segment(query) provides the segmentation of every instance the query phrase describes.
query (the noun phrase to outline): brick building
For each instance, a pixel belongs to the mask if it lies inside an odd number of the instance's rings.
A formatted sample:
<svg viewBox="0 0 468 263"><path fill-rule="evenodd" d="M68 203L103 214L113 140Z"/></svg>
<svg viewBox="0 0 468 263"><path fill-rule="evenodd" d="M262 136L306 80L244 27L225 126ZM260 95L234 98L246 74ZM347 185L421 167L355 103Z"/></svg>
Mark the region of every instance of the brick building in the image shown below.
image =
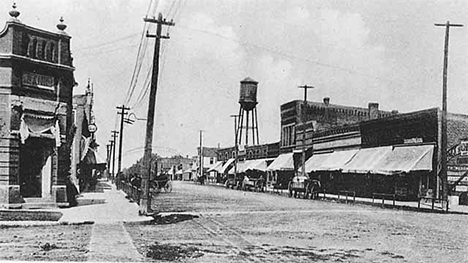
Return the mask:
<svg viewBox="0 0 468 263"><path fill-rule="evenodd" d="M66 27L62 20L57 26L58 32L51 32L39 29L24 24L17 18L20 14L15 8L10 13L11 18L0 33L0 145L1 149L0 154L0 202L5 207L17 206L18 203L31 201L58 204L67 204L66 191L66 184L70 169L70 152L71 140L70 129L72 121L71 109L72 105L72 90L75 84L74 71L70 49L70 36L64 31Z"/></svg>
<svg viewBox="0 0 468 263"><path fill-rule="evenodd" d="M374 192L397 193L415 199L422 189L432 189L437 197L441 197L444 178L440 176L441 136L441 110L436 108L401 114L396 111L379 111L377 103L369 103L368 109L329 104L329 99L325 98L323 103L307 102L305 117L306 122L305 139L306 157L310 163L315 163L315 168L309 171L327 185L328 191L337 192L341 189L355 191L361 195L370 195ZM453 194L457 195L468 190L468 151L466 146L468 142L468 115L448 113L447 118L448 150L448 182ZM303 126L301 119L302 101L292 101L281 106L281 150L284 159L291 158L289 169L275 172L287 177L285 181L289 180L300 165L300 153L302 149ZM371 167L358 173L343 171L342 167L338 167L340 163L344 164L350 161L363 149L361 156L365 153L370 154L369 158L379 154L386 155L381 162L410 161L421 166L421 160L425 161L424 170L420 167L408 171L390 170L375 170ZM336 165L336 167L322 167L317 163L320 157L322 162ZM390 152L381 151L386 147L390 147ZM338 160L347 154L347 159ZM316 156L311 159L312 151ZM411 160L409 156L413 158L423 158Z"/></svg>
<svg viewBox="0 0 468 263"><path fill-rule="evenodd" d="M351 144L360 143L352 140L356 137L357 126L355 125L360 122L372 119L384 118L389 116L398 114L398 111L385 111L379 110L379 103L369 103L367 108L363 108L339 105L334 104L330 104L330 98L326 97L322 103L307 101L305 108L303 101L295 100L281 105L281 133L280 144L281 152L290 152L294 149L302 146L302 132L305 125L305 141L306 145L310 145L312 141L312 133L325 132L338 127L344 129L340 134L345 132L349 139ZM305 122L302 122L302 114L304 114Z"/></svg>

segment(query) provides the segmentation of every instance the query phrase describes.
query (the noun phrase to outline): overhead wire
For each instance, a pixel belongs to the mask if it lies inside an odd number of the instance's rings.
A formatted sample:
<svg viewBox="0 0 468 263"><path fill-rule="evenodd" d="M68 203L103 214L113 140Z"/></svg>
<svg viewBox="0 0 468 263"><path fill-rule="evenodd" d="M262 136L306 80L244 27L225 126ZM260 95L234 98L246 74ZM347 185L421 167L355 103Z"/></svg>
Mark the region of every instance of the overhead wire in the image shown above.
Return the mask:
<svg viewBox="0 0 468 263"><path fill-rule="evenodd" d="M276 54L281 56L303 61L309 63L317 65L322 67L331 68L339 70L348 72L349 74L362 76L371 78L381 80L392 83L398 83L397 81L369 74L363 73L351 68L341 67L343 66L338 66L306 58L300 57L270 48L253 43L249 42L243 41L205 30L182 25L179 24L178 27L188 30L192 30L201 32L210 35L216 36L223 39L234 42L241 45L246 46L250 46Z"/></svg>
<svg viewBox="0 0 468 263"><path fill-rule="evenodd" d="M108 46L127 39L132 38L140 33L134 33L132 34L126 35L126 36L109 41L94 45L82 47L80 49L80 47L73 49L75 53L76 52L81 52L85 50L100 48L104 46Z"/></svg>
<svg viewBox="0 0 468 263"><path fill-rule="evenodd" d="M175 5L175 8L171 18L168 20L174 20L180 13L180 9L183 0L178 1L174 0L168 12L168 17L170 17L172 11ZM159 72L162 76L164 71L166 60L165 52L166 50L166 42L162 42L162 49L160 53L160 58L162 61ZM146 97L150 88L150 83L147 84L149 85L143 85L147 87L146 88L143 93L142 91L140 94L136 102L132 108L137 108L142 105L141 103ZM160 83L162 78L158 78L158 86ZM168 32L169 34L169 29L172 27L168 27L167 33ZM150 71L151 72L152 71L152 67L151 66ZM177 5L174 4L177 2Z"/></svg>
<svg viewBox="0 0 468 263"><path fill-rule="evenodd" d="M136 60L134 69L132 75L127 93L123 104L128 104L133 94L135 89L138 82L139 72L140 74L142 63L143 65L143 60L146 53L147 43L146 32L148 29L149 25L146 23L144 23L143 29L141 34L139 48L138 48ZM149 16L151 8L153 7L153 14L156 9L153 5L153 0L150 0L146 15ZM158 2L156 0L156 4L154 6L158 6Z"/></svg>

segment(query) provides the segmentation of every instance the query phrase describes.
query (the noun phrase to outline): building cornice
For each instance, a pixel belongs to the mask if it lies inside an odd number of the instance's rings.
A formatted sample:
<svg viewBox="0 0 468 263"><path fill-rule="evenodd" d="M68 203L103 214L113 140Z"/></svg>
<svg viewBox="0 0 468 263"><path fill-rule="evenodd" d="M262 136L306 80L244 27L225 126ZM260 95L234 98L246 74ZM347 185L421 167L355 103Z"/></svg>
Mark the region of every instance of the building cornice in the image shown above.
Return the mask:
<svg viewBox="0 0 468 263"><path fill-rule="evenodd" d="M36 33L48 35L55 38L63 38L72 39L70 38L72 37L65 33L56 33L41 29L30 26L14 20L11 20L6 22L5 26L1 32L0 30L0 37L6 34L8 30L8 28L12 25L22 27L28 30Z"/></svg>
<svg viewBox="0 0 468 263"><path fill-rule="evenodd" d="M8 59L21 61L28 62L44 66L52 67L60 70L64 70L72 72L76 69L73 67L61 64L53 63L51 62L34 59L28 57L12 54L1 54L0 52L0 59Z"/></svg>

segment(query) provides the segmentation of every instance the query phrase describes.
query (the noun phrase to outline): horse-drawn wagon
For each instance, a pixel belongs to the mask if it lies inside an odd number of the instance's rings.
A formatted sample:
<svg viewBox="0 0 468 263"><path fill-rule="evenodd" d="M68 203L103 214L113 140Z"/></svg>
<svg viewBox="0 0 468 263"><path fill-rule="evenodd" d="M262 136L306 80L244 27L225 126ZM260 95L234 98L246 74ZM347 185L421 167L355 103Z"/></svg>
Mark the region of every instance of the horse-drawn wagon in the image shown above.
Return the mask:
<svg viewBox="0 0 468 263"><path fill-rule="evenodd" d="M318 195L319 190L321 186L320 181L311 179L307 176L297 175L289 182L288 189L290 198L291 197L297 197L298 193L303 193L304 198L316 198Z"/></svg>

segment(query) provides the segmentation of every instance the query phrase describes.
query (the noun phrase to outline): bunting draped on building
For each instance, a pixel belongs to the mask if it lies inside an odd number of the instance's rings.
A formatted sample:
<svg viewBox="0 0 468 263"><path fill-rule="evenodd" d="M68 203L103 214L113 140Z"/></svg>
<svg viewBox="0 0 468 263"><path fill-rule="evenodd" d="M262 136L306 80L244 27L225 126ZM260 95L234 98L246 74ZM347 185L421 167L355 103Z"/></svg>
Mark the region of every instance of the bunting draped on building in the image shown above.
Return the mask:
<svg viewBox="0 0 468 263"><path fill-rule="evenodd" d="M60 147L61 143L60 138L60 128L58 120L55 117L41 116L27 114L23 114L21 117L20 129L19 132L22 145L30 137L47 137L55 140L57 147Z"/></svg>

